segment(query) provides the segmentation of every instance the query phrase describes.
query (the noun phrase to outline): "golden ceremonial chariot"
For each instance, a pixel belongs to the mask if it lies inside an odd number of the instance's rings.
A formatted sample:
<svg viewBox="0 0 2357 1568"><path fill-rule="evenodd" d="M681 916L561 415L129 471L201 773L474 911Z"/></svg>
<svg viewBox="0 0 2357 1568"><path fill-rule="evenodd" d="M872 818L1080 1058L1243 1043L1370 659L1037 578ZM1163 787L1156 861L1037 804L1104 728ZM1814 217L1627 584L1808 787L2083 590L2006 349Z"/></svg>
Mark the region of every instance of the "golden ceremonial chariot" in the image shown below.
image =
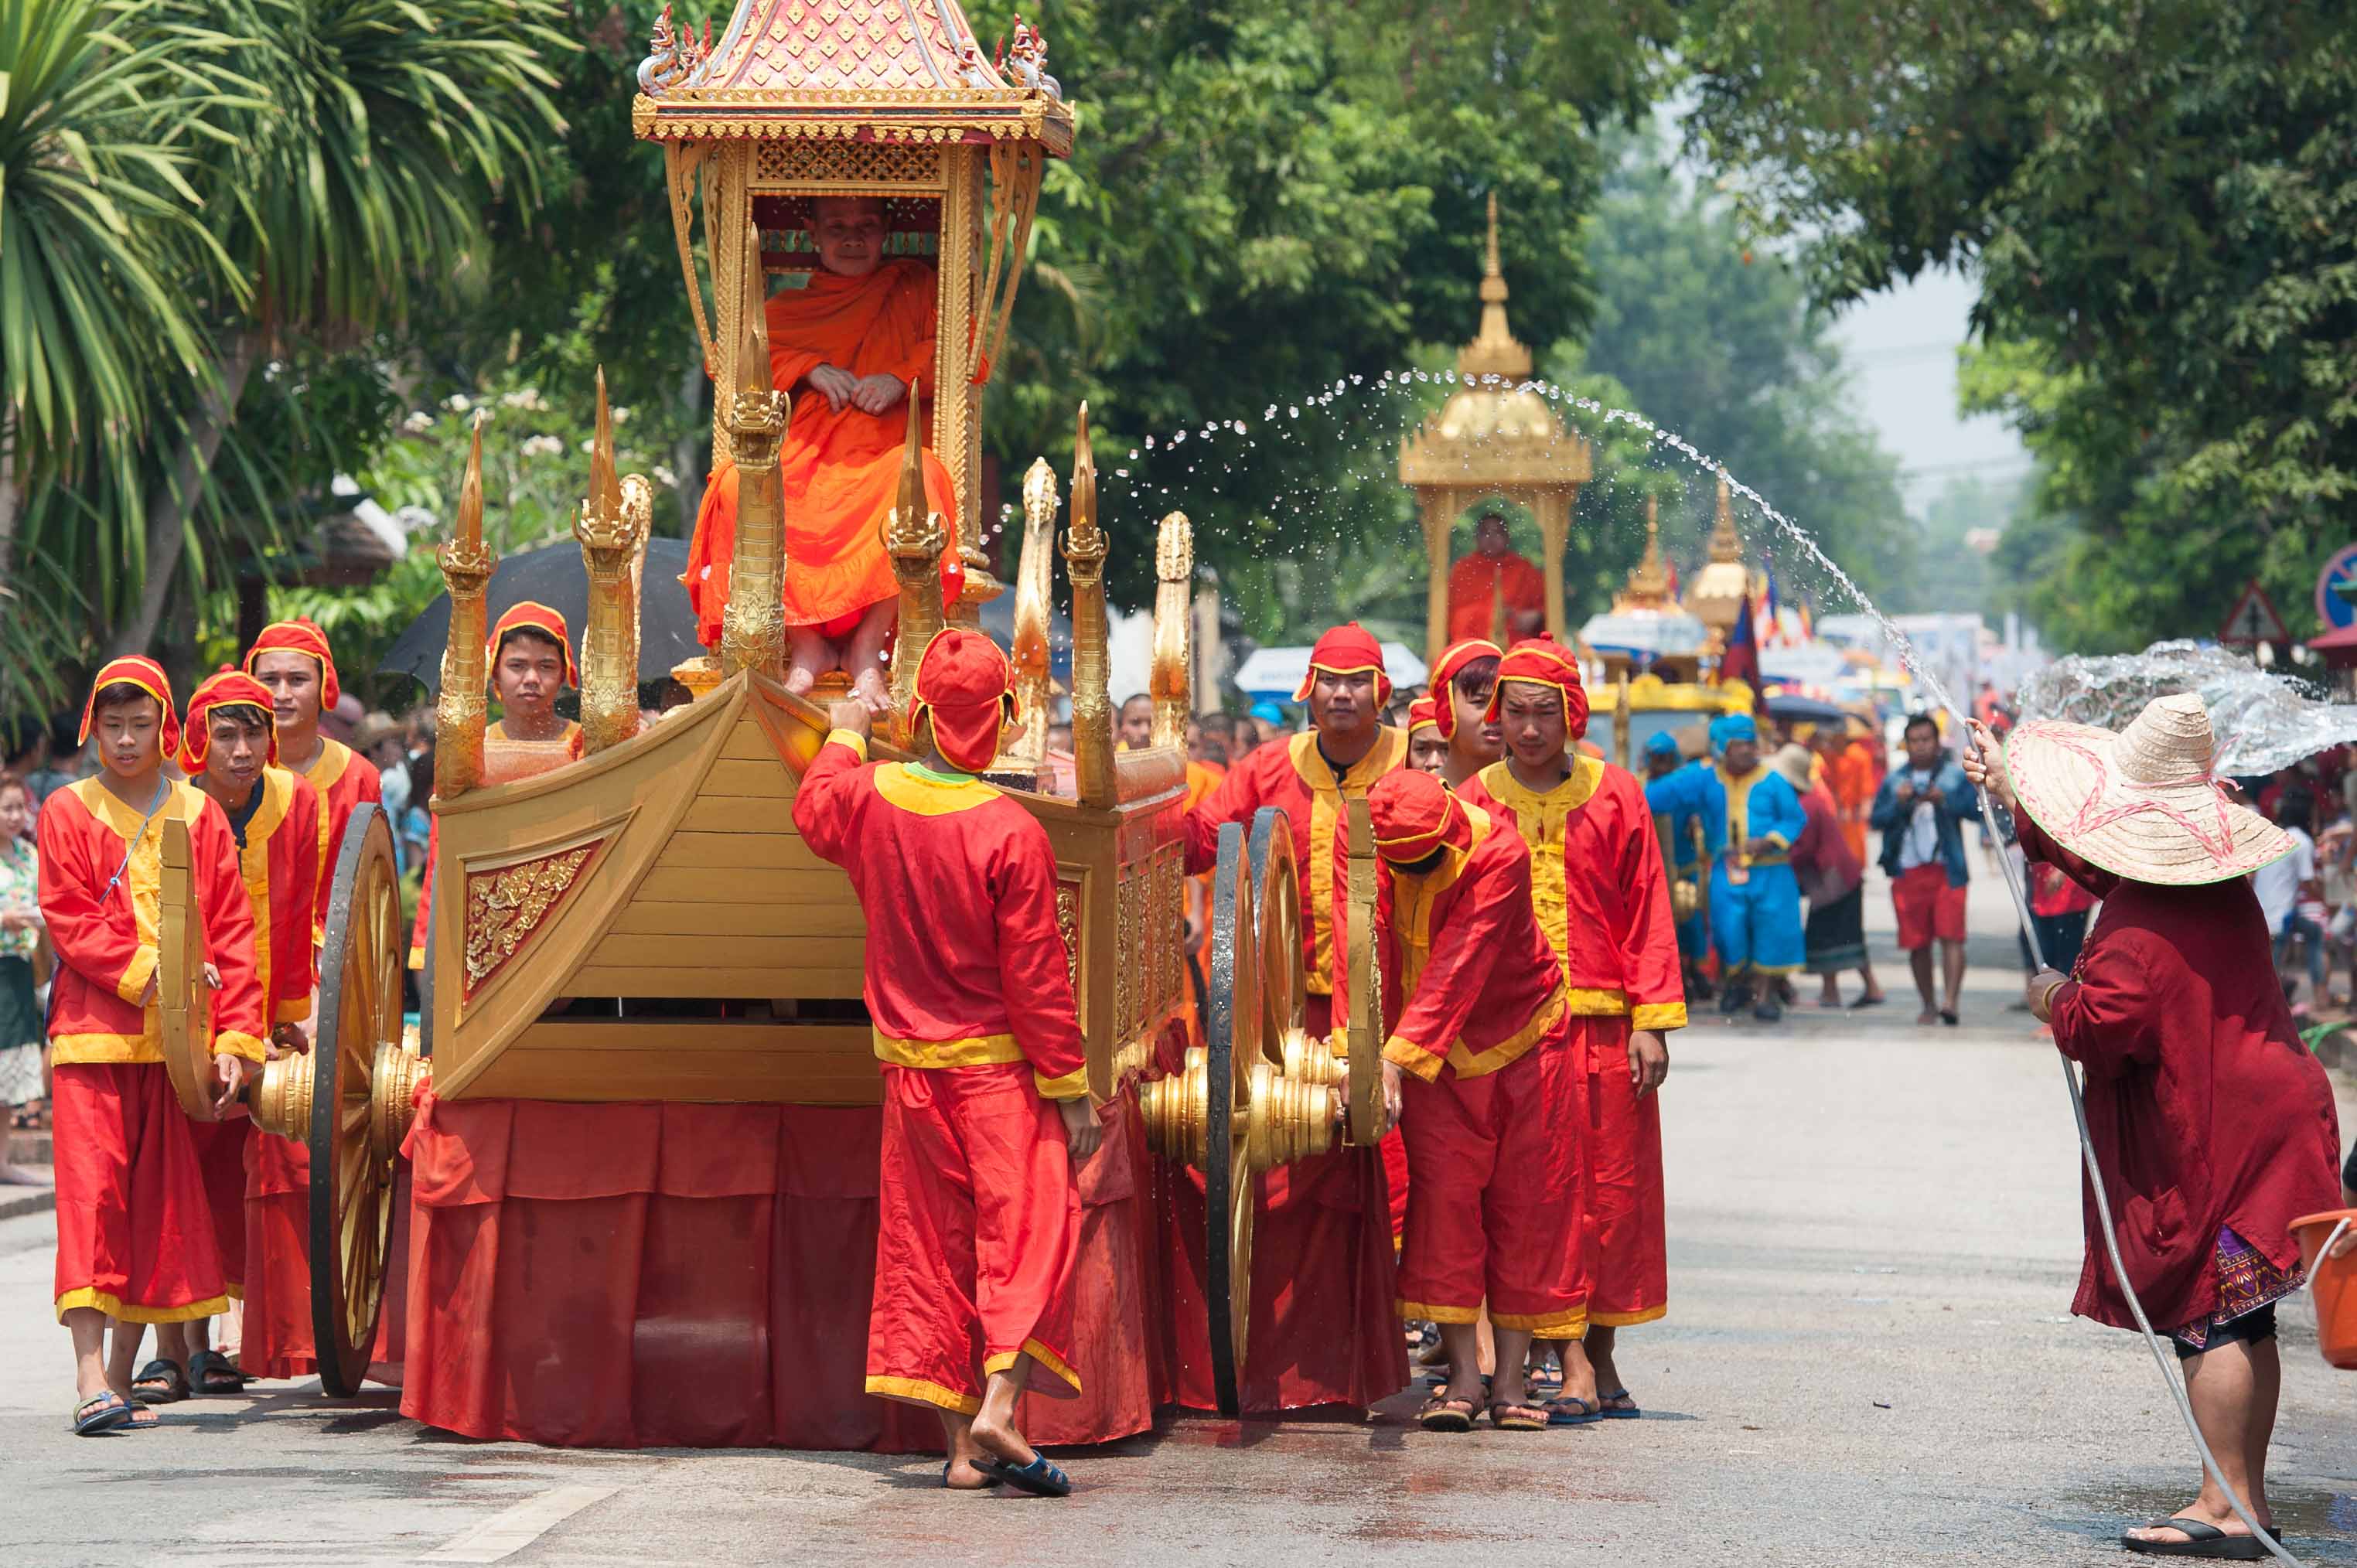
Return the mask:
<svg viewBox="0 0 2357 1568"><path fill-rule="evenodd" d="M937 266L939 329L930 410L914 395L899 499L882 529L899 589L891 723L872 757L905 760L916 661L944 621L971 625L996 592L979 551L926 507L917 449L924 435L953 479L959 518L976 515L985 369L1005 340L1047 161L1070 152L1075 124L1037 33L1017 21L1012 48L989 60L953 0L741 0L716 43L663 17L638 76L637 134L661 147L686 292L717 388L712 449L741 476L735 554L719 654L677 671L695 701L643 725L637 702L637 585L652 507L644 479L617 476L601 376L587 496L575 521L591 590L581 652L582 758L533 778L486 782L486 585L496 562L482 542L479 427L443 568L453 605L437 716L437 868L432 883L421 1047L403 1046L401 974L406 950L387 822L372 807L354 814L334 871L315 1049L270 1063L249 1100L261 1128L309 1144L314 1323L323 1384L337 1395L356 1392L378 1329L400 1148L426 1080L439 1100L879 1104L881 1082L862 995L864 919L846 875L805 847L791 819L798 779L828 734L829 682L803 698L782 686L784 548L778 455L790 405L771 385L765 302L770 276L810 265L808 234L780 227L813 196L885 198L897 232ZM1277 812L1220 833L1202 1043L1173 1049L1184 987L1184 734L1189 683L1190 523L1175 512L1158 524L1152 746L1117 752L1109 683L1106 554L1083 407L1060 541L1056 478L1042 459L1026 476L1012 653L1022 714L989 778L1046 828L1058 859L1058 913L1086 1040L1089 1090L1105 1113L1141 1117L1149 1148L1204 1173L1212 1385L1232 1414L1246 1343L1255 1174L1333 1143L1372 1143L1377 1129L1372 840L1361 801L1351 824L1352 1038L1346 1052L1305 1034L1298 890L1290 836ZM175 1080L189 1115L210 1121L200 942L183 829L167 834L162 992ZM1049 594L1060 553L1072 596L1072 757L1048 755ZM964 591L944 607L939 562L949 548L965 558Z"/></svg>

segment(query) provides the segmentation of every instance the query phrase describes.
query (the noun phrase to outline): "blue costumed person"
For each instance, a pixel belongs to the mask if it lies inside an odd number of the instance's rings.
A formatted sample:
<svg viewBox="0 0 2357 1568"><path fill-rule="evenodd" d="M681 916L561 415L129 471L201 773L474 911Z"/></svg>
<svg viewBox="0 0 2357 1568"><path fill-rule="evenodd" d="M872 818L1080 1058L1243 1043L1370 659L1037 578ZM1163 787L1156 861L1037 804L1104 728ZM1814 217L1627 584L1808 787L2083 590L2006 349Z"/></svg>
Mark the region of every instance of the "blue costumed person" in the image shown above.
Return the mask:
<svg viewBox="0 0 2357 1568"><path fill-rule="evenodd" d="M1701 882L1704 832L1700 831L1705 816L1698 789L1674 787L1658 795L1654 786L1681 771L1695 775L1695 785L1708 768L1699 763L1688 766L1674 733L1663 728L1648 736L1643 746L1647 794L1663 845L1663 855L1674 884ZM1691 1001L1707 1002L1715 995L1715 988L1704 971L1710 945L1704 900L1696 898L1692 912L1675 924L1686 995ZM1671 806L1663 804L1663 794L1676 798Z"/></svg>
<svg viewBox="0 0 2357 1568"><path fill-rule="evenodd" d="M1653 810L1674 814L1687 805L1701 812L1711 870L1708 917L1722 971L1721 1012L1731 1015L1749 1005L1761 1021L1775 1022L1782 1015L1776 981L1801 969L1805 958L1799 888L1788 854L1805 824L1804 812L1790 784L1760 760L1757 725L1749 715L1734 714L1713 721L1708 736L1718 763L1709 769L1681 769L1648 787Z"/></svg>

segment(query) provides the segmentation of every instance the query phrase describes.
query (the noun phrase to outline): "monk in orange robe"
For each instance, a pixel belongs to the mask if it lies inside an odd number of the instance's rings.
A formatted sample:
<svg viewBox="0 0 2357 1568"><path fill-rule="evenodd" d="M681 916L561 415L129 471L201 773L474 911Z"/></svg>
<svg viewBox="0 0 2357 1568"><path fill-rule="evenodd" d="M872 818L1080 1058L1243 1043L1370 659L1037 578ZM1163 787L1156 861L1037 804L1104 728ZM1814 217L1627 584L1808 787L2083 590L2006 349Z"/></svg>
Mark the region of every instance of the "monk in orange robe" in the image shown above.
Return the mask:
<svg viewBox="0 0 2357 1568"><path fill-rule="evenodd" d="M1450 642L1492 638L1499 633L1492 621L1501 608L1504 618L1503 635L1509 639L1535 634L1544 625L1544 585L1540 569L1512 549L1504 518L1494 512L1483 515L1477 525L1476 551L1457 563L1449 575L1448 632Z"/></svg>
<svg viewBox="0 0 2357 1568"><path fill-rule="evenodd" d="M944 1487L972 1490L1003 1482L1039 1495L1067 1495L1071 1481L1016 1429L1015 1404L1038 1370L1041 1395L1077 1396L1072 1335L1081 1219L1077 1171L1102 1141L1056 908L1057 861L1044 827L976 775L989 769L1014 704L1006 657L983 633L952 627L925 648L916 678L915 763L865 763L869 711L856 702L835 704L833 730L800 784L792 818L811 850L847 871L867 922L864 988L884 1081L881 1196L866 1387L869 1394L934 1408L945 1431Z"/></svg>
<svg viewBox="0 0 2357 1568"><path fill-rule="evenodd" d="M237 875L237 854L224 814L200 789L166 779L161 764L178 745L178 723L163 671L148 659L134 657L114 660L99 671L82 717L81 740L97 736L102 772L60 789L46 801L38 821L38 903L58 957L48 1028L53 1058L58 1236L54 1294L58 1317L71 1333L78 1393L71 1428L79 1434L157 1420L134 1404L134 1367L146 1324L183 1323L224 1312L228 1299L195 1145L163 1060L161 1015L156 1001L163 824L170 817L188 824L198 910L205 929L218 1107L233 1104L264 1049L264 1009L255 973L251 912ZM176 1380L178 1368L153 1363L137 1375Z"/></svg>
<svg viewBox="0 0 2357 1568"><path fill-rule="evenodd" d="M937 312L935 268L915 258L886 258L884 205L874 198L818 198L811 203L819 265L804 287L779 292L766 305L773 384L794 400L779 456L786 556L784 604L789 645L788 691L806 693L822 673L839 668L853 676L855 693L877 714L889 708L882 659L897 617L898 585L880 537L904 458L908 395L932 396ZM729 588L738 479L732 464L716 468L700 510L684 578L705 646L716 649ZM927 503L956 530L955 492L945 467L928 450L922 455Z"/></svg>
<svg viewBox="0 0 2357 1568"><path fill-rule="evenodd" d="M1491 710L1501 725L1507 754L1467 787L1466 799L1510 822L1532 848L1534 899L1541 927L1564 969L1580 1116L1577 1123L1585 1172L1576 1246L1586 1254L1592 1283L1585 1340L1563 1337L1564 1395L1549 1408L1557 1425L1639 1415L1613 1360L1617 1331L1666 1313L1664 1203L1658 1089L1668 1069L1665 1032L1685 1026L1686 1014L1670 891L1651 808L1634 775L1599 759L1566 754L1587 727L1588 705L1575 658L1549 638L1517 644L1501 661Z"/></svg>
<svg viewBox="0 0 2357 1568"><path fill-rule="evenodd" d="M1862 736L1851 737L1846 719L1841 725L1820 725L1812 737L1813 748L1821 760L1824 783L1833 800L1842 838L1861 865L1867 864L1867 832L1872 802L1880 781L1870 745Z"/></svg>
<svg viewBox="0 0 2357 1568"><path fill-rule="evenodd" d="M243 672L226 667L191 693L178 762L190 779L221 809L235 842L238 875L253 917L255 971L266 1010L270 1056L307 1050L316 975L314 942L318 796L309 783L276 765L272 693ZM283 1293L269 1292L265 1260L274 1247L285 1253L289 1237L283 1230L274 1236L260 1207L247 1202L255 1128L242 1106L221 1122L191 1125L214 1220L228 1294L266 1313L288 1310ZM245 1380L208 1340L205 1322L158 1326L158 1357L185 1366L188 1383L199 1394L234 1394ZM309 1335L307 1293L292 1305L304 1311L303 1337ZM292 1253L292 1268L307 1267L307 1248ZM241 1339L241 1357L254 1338L250 1328ZM264 1330L265 1344L284 1337Z"/></svg>

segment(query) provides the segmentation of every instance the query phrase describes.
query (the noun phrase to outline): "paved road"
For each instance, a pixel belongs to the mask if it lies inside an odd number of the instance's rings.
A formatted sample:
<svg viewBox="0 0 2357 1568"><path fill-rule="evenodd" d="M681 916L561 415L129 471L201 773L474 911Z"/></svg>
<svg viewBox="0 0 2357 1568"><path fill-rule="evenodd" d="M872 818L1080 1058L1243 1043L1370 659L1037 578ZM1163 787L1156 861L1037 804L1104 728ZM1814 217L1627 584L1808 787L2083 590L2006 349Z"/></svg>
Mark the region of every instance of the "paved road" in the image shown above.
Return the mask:
<svg viewBox="0 0 2357 1568"><path fill-rule="evenodd" d="M1429 1436L1408 1426L1405 1398L1361 1422L1276 1424L1178 1419L1148 1437L1066 1457L1086 1490L1063 1503L945 1495L927 1463L818 1454L579 1454L456 1440L403 1420L384 1392L352 1406L322 1401L314 1384L177 1407L161 1433L77 1442L61 1432L70 1390L65 1338L48 1318L50 1230L44 1217L0 1222L0 1552L10 1563L457 1562L656 1565L730 1562L1259 1563L1607 1561L1628 1564L2112 1563L2121 1523L2159 1516L2191 1495L2192 1461L2175 1412L2140 1342L2066 1317L2079 1252L2075 1148L2054 1056L2006 1005L2018 983L1994 883L1975 888L1976 961L1961 1030L1918 1030L1906 1000L1867 1015L1795 1015L1781 1029L1710 1025L1678 1036L1667 1110L1673 1316L1631 1335L1624 1366L1650 1419L1536 1435ZM2279 1509L2295 1545L2312 1562L2357 1563L2357 1378L2323 1367L2304 1302L2285 1313L2287 1384L2276 1462Z"/></svg>

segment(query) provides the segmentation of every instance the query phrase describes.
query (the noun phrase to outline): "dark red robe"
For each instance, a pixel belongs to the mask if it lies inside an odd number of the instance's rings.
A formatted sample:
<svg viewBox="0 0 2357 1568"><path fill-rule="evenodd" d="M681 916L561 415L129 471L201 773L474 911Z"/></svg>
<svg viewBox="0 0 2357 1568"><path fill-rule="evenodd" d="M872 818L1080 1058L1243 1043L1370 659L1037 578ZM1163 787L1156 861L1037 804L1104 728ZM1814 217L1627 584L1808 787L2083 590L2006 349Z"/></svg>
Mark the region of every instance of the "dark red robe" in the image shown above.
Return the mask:
<svg viewBox="0 0 2357 1568"><path fill-rule="evenodd" d="M2266 921L2245 879L2184 888L2137 883L2098 870L2063 850L2025 816L2018 818L2020 843L2030 859L2056 865L2104 903L2081 953L2074 978L2054 991L2050 1014L2057 1047L2085 1069L2084 1096L2090 1130L2129 1279L2154 1327L2168 1331L2207 1317L2219 1305L2214 1253L2221 1227L2228 1227L2279 1269L2297 1265L2300 1251L2287 1230L2291 1219L2338 1206L2335 1101L2324 1069L2300 1041L2276 978ZM2072 1311L2115 1327L2135 1324L2104 1245L2093 1192L2082 1176L2087 1254Z"/></svg>

